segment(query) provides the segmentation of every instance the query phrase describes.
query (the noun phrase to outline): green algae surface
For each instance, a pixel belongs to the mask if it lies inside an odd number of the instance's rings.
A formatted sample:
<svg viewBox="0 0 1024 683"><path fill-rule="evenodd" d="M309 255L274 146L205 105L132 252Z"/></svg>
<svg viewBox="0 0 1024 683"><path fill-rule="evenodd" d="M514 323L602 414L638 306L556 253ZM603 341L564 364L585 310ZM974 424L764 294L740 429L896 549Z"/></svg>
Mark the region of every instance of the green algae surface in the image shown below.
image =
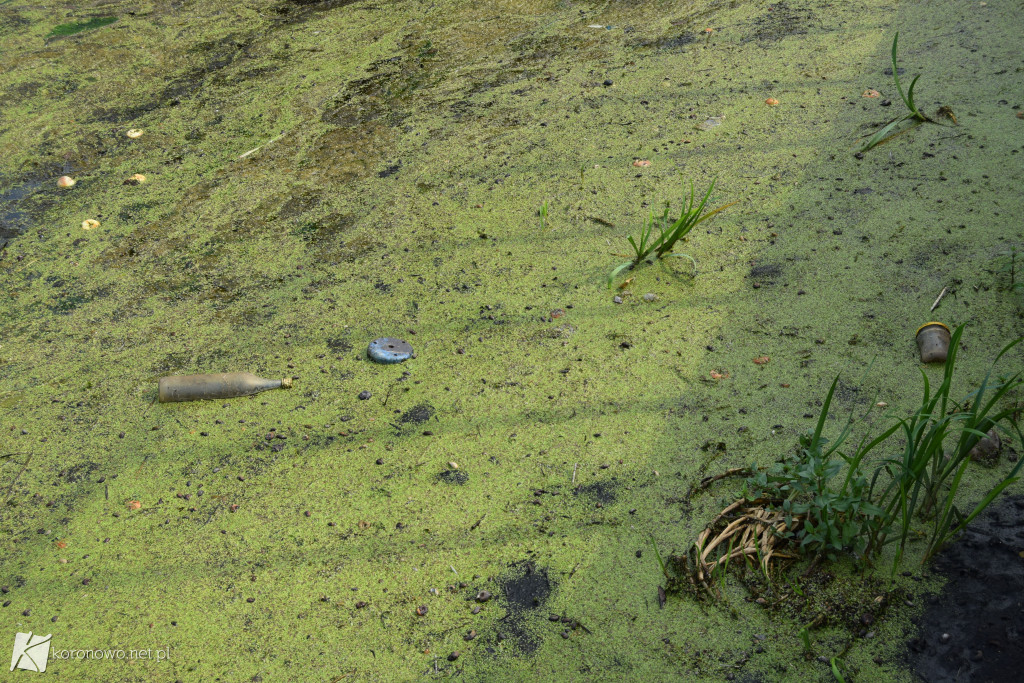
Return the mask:
<svg viewBox="0 0 1024 683"><path fill-rule="evenodd" d="M702 477L755 462L765 466L794 448L838 373L833 434L848 411L880 399L902 415L918 406L921 381L913 333L924 322L968 323L957 368L960 395L981 378L1000 347L1023 332L1021 306L997 257L1022 243L1020 186L1019 17L1011 8L946 3L892 8L891 3L670 3L266 1L233 2L101 2L117 24L47 42L57 4L0 3L0 197L0 216L20 215L0 251L0 503L0 633L54 634L48 672L76 681L325 680L829 680L828 658L839 656L848 680L908 681L901 658L919 592L937 585L886 572L863 579L842 563L813 578L801 608L765 607L734 577L726 581L727 604L711 604L684 593L658 600L664 579L653 550L680 554L739 489L728 481L689 496ZM643 265L628 288L608 292L605 280L646 215L715 177L714 205L739 201L677 247L697 260ZM155 404L158 377L230 370L294 379L293 389L205 403ZM888 49L900 29L900 66L923 76L916 97L925 111L950 106L959 123L920 126L856 159L854 151L893 115ZM408 340L417 355L402 365L376 365L365 357L367 343L385 335ZM963 499L979 499L998 472L971 468ZM71 650L124 650L124 660L77 659ZM805 658L798 630L809 623L814 652ZM868 638L857 620L867 609L878 617ZM907 596L878 612L881 593ZM544 231L535 211L547 202Z"/></svg>

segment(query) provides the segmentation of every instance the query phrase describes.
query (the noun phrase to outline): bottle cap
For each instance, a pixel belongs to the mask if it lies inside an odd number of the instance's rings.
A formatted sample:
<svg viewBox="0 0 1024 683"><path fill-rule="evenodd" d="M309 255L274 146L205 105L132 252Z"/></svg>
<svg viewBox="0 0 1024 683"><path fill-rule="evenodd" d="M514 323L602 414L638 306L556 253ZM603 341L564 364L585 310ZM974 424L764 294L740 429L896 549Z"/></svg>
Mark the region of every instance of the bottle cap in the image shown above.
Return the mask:
<svg viewBox="0 0 1024 683"><path fill-rule="evenodd" d="M406 341L395 338L379 338L372 341L369 345L367 352L369 357L376 362L380 363L391 364L400 363L407 360L413 356L413 348Z"/></svg>

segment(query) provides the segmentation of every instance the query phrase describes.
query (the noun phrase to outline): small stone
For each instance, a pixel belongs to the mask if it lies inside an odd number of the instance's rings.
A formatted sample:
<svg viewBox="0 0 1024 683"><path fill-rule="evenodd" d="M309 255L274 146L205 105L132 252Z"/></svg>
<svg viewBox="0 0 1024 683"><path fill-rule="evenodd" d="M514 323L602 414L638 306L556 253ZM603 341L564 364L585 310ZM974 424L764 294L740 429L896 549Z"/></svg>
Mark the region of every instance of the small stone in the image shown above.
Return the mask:
<svg viewBox="0 0 1024 683"><path fill-rule="evenodd" d="M365 391L361 391L358 395L358 399L361 400L367 400L371 398L372 396L371 392L364 390Z"/></svg>
<svg viewBox="0 0 1024 683"><path fill-rule="evenodd" d="M611 79L607 79L603 81L603 85L607 87L607 86L611 86L613 85L613 81Z"/></svg>
<svg viewBox="0 0 1024 683"><path fill-rule="evenodd" d="M652 293L647 293L642 296L644 301L651 302L656 301L658 298L656 294Z"/></svg>
<svg viewBox="0 0 1024 683"><path fill-rule="evenodd" d="M454 651L448 655L447 660L453 662L455 661L459 658L461 653L458 651Z"/></svg>
<svg viewBox="0 0 1024 683"><path fill-rule="evenodd" d="M485 590L481 590L475 597L476 602L484 603L488 601L492 598L492 594Z"/></svg>
<svg viewBox="0 0 1024 683"><path fill-rule="evenodd" d="M617 304L621 304L623 300L620 296L617 295L613 297L613 303Z"/></svg>
<svg viewBox="0 0 1024 683"><path fill-rule="evenodd" d="M951 635L948 633L943 633L940 638L941 642L945 644L946 643L948 643L951 639Z"/></svg>

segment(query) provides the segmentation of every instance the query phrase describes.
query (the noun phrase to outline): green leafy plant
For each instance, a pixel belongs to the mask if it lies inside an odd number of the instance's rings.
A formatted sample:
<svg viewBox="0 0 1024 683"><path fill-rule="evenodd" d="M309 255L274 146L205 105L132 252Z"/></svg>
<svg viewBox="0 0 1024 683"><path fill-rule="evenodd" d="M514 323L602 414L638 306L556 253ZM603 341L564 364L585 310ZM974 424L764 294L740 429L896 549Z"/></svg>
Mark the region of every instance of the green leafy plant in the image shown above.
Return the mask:
<svg viewBox="0 0 1024 683"><path fill-rule="evenodd" d="M849 457L838 451L848 437L854 423L852 415L832 445L822 434L838 381L838 376L830 387L814 430L800 437L800 448L795 456L780 463L770 470L758 472L748 479L746 497L751 500L766 499L784 511L788 538L797 542L802 550L835 559L837 553L848 548L861 557L866 552L868 540L883 510L869 501L869 482L860 470L860 463L871 449L898 429L896 424L872 442L862 441ZM845 462L846 476L839 477Z"/></svg>
<svg viewBox="0 0 1024 683"><path fill-rule="evenodd" d="M694 186L691 182L691 193L688 201L684 198L680 217L674 221L669 221L669 205L667 201L661 218L656 219L652 210L643 226L638 240L631 235L627 238L634 251L633 259L618 266L609 274L608 285L609 289L615 278L621 273L636 266L653 255L653 258L661 258L670 253L677 242L684 237L697 225L736 203L731 202L705 214L704 210L715 184L714 180L699 204L696 203ZM686 254L672 254L688 258L693 264L696 273L696 263L692 257ZM656 226L659 234L655 235Z"/></svg>
<svg viewBox="0 0 1024 683"><path fill-rule="evenodd" d="M927 122L935 122L919 110L914 100L914 88L921 74L919 74L913 78L908 89L904 91L899 80L896 58L898 38L898 31L894 38L891 53L893 77L898 93L910 112L891 121L876 132L860 150L862 154L886 140L901 123L910 120L915 121L914 126Z"/></svg>
<svg viewBox="0 0 1024 683"><path fill-rule="evenodd" d="M813 653L813 649L811 643L808 626L804 626L799 630L798 635L804 648L804 655L810 657Z"/></svg>
<svg viewBox="0 0 1024 683"><path fill-rule="evenodd" d="M538 211L541 221L541 230L545 230L546 221L548 214L548 204L545 200Z"/></svg>
<svg viewBox="0 0 1024 683"><path fill-rule="evenodd" d="M672 578L669 572L665 563L662 558L657 545L656 541L652 534L651 539L651 543L657 560L662 571L666 578Z"/></svg>
<svg viewBox="0 0 1024 683"><path fill-rule="evenodd" d="M842 674L837 663L838 659L834 657L830 659L831 671L835 679L839 683L846 683L845 679Z"/></svg>
<svg viewBox="0 0 1024 683"><path fill-rule="evenodd" d="M766 471L755 472L744 484L744 497L784 513L786 525L781 535L797 543L802 551L834 559L840 551L849 551L866 562L890 543L900 542L893 564L894 573L918 520L931 527L922 561L933 557L1016 479L1024 463L1023 458L975 505L964 513L955 500L974 446L994 428L1024 440L1018 425L1018 406L1006 405L1007 394L1023 386L1022 372L994 380L993 366L1024 337L1003 347L979 387L959 403L949 397L963 328L962 324L952 334L942 382L933 394L927 375L922 371L924 387L921 405L911 416L896 421L872 439L865 435L847 455L839 450L848 439L855 421L852 414L833 443L822 435L839 377L830 387L814 430L800 437L800 447L794 456ZM872 461L870 471L867 458L879 447L891 448L890 438L900 432L902 444L894 456Z"/></svg>
<svg viewBox="0 0 1024 683"><path fill-rule="evenodd" d="M874 473L870 493L884 510L881 523L873 532L869 545L876 554L884 545L897 539L887 536L892 528L898 529L899 548L894 563L899 561L911 532L912 517L931 521L931 530L923 561L927 561L957 535L1008 486L1015 482L1024 462L1023 458L965 515L954 501L970 459L970 452L993 427L1010 435L1012 429L1023 443L1015 406L998 406L1007 393L1024 385L1021 372L994 381L991 367L978 388L961 402L951 400L950 393L959 343L964 328L962 324L952 334L942 382L932 396L927 375L922 371L924 391L921 405L914 415L899 421L905 443L899 456L885 460ZM997 356L995 362L1024 339L1020 338L1005 346ZM947 452L945 448L947 441L952 441L953 447ZM882 486L883 474L888 475L888 483Z"/></svg>

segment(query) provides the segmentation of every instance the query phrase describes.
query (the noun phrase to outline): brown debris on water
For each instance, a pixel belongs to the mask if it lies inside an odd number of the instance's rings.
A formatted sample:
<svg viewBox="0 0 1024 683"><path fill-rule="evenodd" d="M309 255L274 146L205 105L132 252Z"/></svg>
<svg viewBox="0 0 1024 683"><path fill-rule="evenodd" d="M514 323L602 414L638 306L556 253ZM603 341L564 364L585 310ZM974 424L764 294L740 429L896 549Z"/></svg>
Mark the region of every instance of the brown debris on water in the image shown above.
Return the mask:
<svg viewBox="0 0 1024 683"><path fill-rule="evenodd" d="M804 515L791 515L789 525L784 511L770 509L781 504L781 501L762 498L751 501L740 499L725 508L698 536L692 550L693 569L688 575L692 585L702 587L712 595L718 595L711 577L720 566L724 570L732 559L742 559L745 563L758 564L767 575L772 561L778 559L797 559L797 555L781 550L789 542L784 534L798 530L804 522ZM713 551L724 544L727 550L714 556ZM691 558L689 554L683 558L686 565Z"/></svg>

